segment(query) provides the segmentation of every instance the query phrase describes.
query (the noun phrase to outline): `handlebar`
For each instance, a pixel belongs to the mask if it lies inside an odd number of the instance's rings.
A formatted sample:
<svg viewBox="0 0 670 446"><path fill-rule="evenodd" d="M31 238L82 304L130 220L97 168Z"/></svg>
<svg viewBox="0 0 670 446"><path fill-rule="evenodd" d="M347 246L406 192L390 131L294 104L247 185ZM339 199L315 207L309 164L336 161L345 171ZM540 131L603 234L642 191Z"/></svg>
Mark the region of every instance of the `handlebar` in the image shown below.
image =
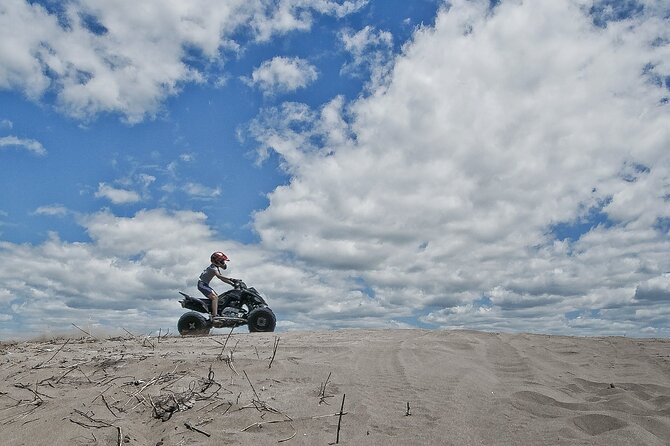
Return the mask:
<svg viewBox="0 0 670 446"><path fill-rule="evenodd" d="M233 285L235 289L246 289L247 287L245 283L242 280L238 279L231 279L234 283L234 285Z"/></svg>

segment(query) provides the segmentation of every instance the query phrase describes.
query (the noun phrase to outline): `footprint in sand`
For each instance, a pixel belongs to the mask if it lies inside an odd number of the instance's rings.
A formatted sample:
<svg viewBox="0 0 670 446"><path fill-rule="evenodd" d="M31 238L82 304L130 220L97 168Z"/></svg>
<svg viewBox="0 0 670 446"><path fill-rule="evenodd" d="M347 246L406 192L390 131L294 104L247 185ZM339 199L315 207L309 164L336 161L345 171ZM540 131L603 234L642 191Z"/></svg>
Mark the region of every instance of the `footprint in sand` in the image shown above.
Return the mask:
<svg viewBox="0 0 670 446"><path fill-rule="evenodd" d="M628 425L627 423L617 418L611 416L600 414L588 414L573 418L573 422L579 429L592 436L599 435L606 432L622 428Z"/></svg>

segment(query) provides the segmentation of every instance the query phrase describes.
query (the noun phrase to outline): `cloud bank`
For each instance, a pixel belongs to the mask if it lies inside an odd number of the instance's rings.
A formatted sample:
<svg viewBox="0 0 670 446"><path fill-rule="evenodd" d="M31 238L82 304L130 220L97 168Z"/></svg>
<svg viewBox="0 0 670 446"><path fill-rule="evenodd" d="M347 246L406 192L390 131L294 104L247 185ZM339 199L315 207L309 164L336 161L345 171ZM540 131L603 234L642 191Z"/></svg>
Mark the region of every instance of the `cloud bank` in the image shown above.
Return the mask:
<svg viewBox="0 0 670 446"><path fill-rule="evenodd" d="M419 28L390 66L383 83L373 84L368 93L351 103L338 96L317 109L291 101L263 111L247 128L258 143L260 160L274 150L291 180L270 193L268 207L255 213L251 223L259 238L258 244L242 245L216 234L203 213L149 209L120 217L108 211L78 216L90 239L73 244L54 236L37 246L1 242L0 301L6 303L0 319L24 320L27 327L37 314L50 326L68 325L74 317L91 317L100 324L131 326L172 325L181 310L176 305L176 289L195 290L194 280L214 247L225 250L233 260L231 275L244 278L267 295L283 329L355 326L434 326L576 334L619 334L667 336L670 318L665 298L670 294L670 178L669 29L663 2L643 2L641 9L622 14L585 0L538 2L503 1L491 8L489 1L455 1L440 9L434 26ZM110 65L136 67L147 82L138 98L121 88L106 97L104 88L76 99L89 82L106 73L116 80L121 75L98 56L115 53L98 47L98 33L82 30L87 47L79 53L106 67L81 83L81 62L59 65L72 33L85 26L70 18L69 29L41 8L13 0L0 17L27 15L43 24L42 32L53 32L54 51L43 49L40 59L21 52L0 74L0 80L37 97L54 83L66 112L117 111L133 121L155 112L161 99L177 92L179 81L196 81L205 75L180 62L184 42L193 43L206 58L216 54L223 40L207 40L209 26L182 28L180 2L162 12L171 28L152 40L166 55L156 78L130 55ZM278 2L268 11L254 2L234 2L220 8L212 20L191 10L205 24L234 28L249 17L257 39L310 24L309 15L294 14L298 9L338 15L357 7L358 3L317 1ZM123 35L98 5L99 32ZM69 18L72 4L91 12L93 2L70 2L61 20ZM35 39L19 47L38 49L38 38L27 33L14 39ZM370 31L360 41L384 41L383 34ZM49 77L39 67L43 58L57 75ZM241 14L247 7L261 14Z"/></svg>
<svg viewBox="0 0 670 446"><path fill-rule="evenodd" d="M340 17L355 11L364 5L366 1L288 0L269 2L262 0L232 0L224 2L213 0L179 1L152 0L143 2L140 7L132 0L105 2L97 0L70 0L42 5L21 0L11 0L0 5L0 89L17 89L36 101L48 93L55 94L58 106L66 114L81 119L89 119L103 112L119 113L128 123L136 123L160 113L165 98L177 94L185 84L206 82L208 77L207 66L217 66L225 63L225 56L240 50L242 44L234 39L236 35L250 33L252 40L264 41L277 34L310 29L314 13ZM205 68L194 67L189 60L205 61Z"/></svg>
<svg viewBox="0 0 670 446"><path fill-rule="evenodd" d="M264 245L282 249L315 269L344 270L359 278L370 296L387 308L413 308L424 322L450 327L465 325L484 328L571 331L657 332L667 325L656 317L647 319L640 314L636 290L645 281L662 278L670 271L667 259L670 183L667 149L670 139L668 89L659 79L670 74L667 19L644 13L599 25L588 12L589 2L503 2L491 10L487 2L456 1L440 12L434 27L419 30L396 61L387 86L345 108L336 100L316 112L294 103L266 112L254 127L263 154L272 149L281 154L293 181L270 194L270 207L256 214L254 222ZM557 228L581 229L573 239L559 237ZM655 314L664 314L658 300L644 306ZM327 141L317 148L306 143L313 140Z"/></svg>

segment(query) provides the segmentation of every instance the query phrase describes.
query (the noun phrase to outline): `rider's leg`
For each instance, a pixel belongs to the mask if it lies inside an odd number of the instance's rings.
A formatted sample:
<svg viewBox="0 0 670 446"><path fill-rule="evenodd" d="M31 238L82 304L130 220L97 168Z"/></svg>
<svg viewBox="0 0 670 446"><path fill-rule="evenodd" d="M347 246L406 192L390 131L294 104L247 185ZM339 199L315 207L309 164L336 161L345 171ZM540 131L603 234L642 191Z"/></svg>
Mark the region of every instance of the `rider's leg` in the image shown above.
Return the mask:
<svg viewBox="0 0 670 446"><path fill-rule="evenodd" d="M218 296L213 292L207 296L212 301L211 303L212 317L217 317L218 315Z"/></svg>

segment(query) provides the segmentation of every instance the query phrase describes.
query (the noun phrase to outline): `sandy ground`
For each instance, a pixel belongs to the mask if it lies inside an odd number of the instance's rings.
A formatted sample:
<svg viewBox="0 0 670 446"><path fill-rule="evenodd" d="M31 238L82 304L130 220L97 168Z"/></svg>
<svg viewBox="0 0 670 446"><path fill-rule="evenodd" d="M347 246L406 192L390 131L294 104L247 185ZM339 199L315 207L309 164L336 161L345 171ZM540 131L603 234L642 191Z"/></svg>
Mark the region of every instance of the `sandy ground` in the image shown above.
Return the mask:
<svg viewBox="0 0 670 446"><path fill-rule="evenodd" d="M522 334L498 334L467 331L363 330L269 334L228 333L227 329L213 336L195 338L126 336L101 340L89 337L0 344L0 442L4 445L277 445L328 445L338 443L352 445L670 445L670 340L616 338L580 338Z"/></svg>

